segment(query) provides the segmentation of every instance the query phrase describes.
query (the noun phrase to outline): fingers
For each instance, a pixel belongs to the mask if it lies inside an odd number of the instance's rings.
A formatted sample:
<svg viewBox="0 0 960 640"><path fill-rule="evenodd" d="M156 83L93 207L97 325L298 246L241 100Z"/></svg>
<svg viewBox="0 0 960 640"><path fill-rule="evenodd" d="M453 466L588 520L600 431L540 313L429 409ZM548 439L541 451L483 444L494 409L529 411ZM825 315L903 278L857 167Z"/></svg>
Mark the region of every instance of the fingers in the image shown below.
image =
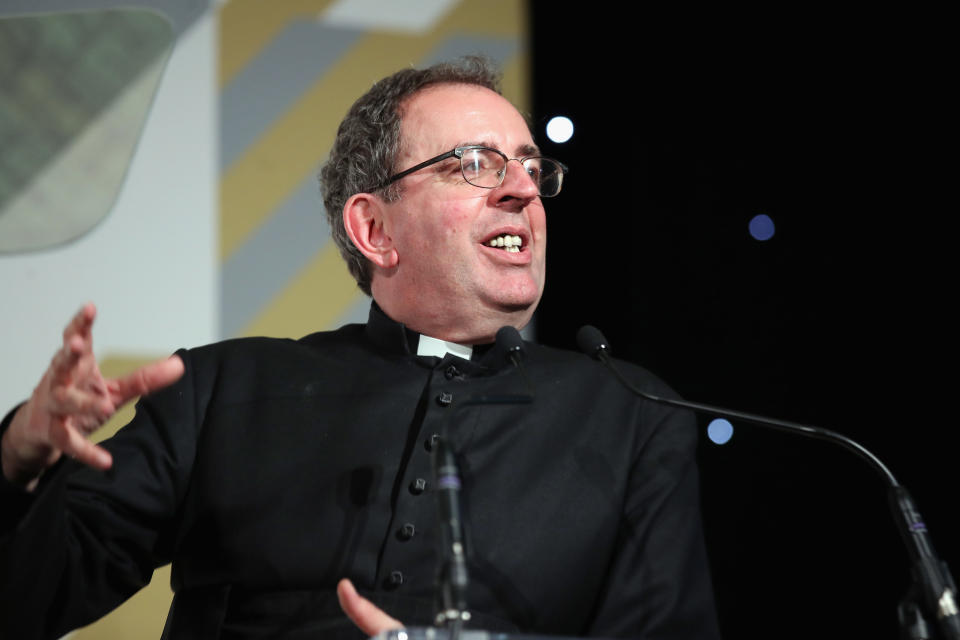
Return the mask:
<svg viewBox="0 0 960 640"><path fill-rule="evenodd" d="M96 309L93 303L87 303L77 312L65 328L63 332L63 341L65 346L75 338L77 338L86 343L91 342L92 334L92 328L96 314Z"/></svg>
<svg viewBox="0 0 960 640"><path fill-rule="evenodd" d="M53 357L51 364L25 406L16 413L2 443L4 474L29 484L64 453L92 467L104 469L111 467L112 458L106 450L87 441L86 437L110 417L119 407L111 398L93 356L92 343L92 328L97 309L89 302L75 314L64 329L62 346Z"/></svg>
<svg viewBox="0 0 960 640"><path fill-rule="evenodd" d="M337 586L337 594L340 605L344 612L356 626L368 636L374 636L384 631L402 628L403 624L387 614L371 602L357 593L350 580L342 579Z"/></svg>
<svg viewBox="0 0 960 640"><path fill-rule="evenodd" d="M70 335L84 335L89 334L91 328L96 314L96 310L95 306L92 302L88 302L77 312L65 328L63 333L64 341L66 341Z"/></svg>
<svg viewBox="0 0 960 640"><path fill-rule="evenodd" d="M46 408L52 416L73 416L81 420L84 427L88 422L95 423L94 428L108 419L116 411L117 407L112 401L101 392L81 390L73 386L57 386L52 389L47 401Z"/></svg>
<svg viewBox="0 0 960 640"><path fill-rule="evenodd" d="M67 420L61 420L51 430L51 437L56 447L64 454L84 464L100 470L109 469L112 465L112 456L106 449L91 442L77 429L69 425Z"/></svg>
<svg viewBox="0 0 960 640"><path fill-rule="evenodd" d="M96 313L95 305L88 303L76 313L63 331L63 343L25 407L16 413L10 427L4 437L2 452L5 476L31 481L64 454L96 469L109 469L113 459L107 450L88 441L87 437L114 414L121 406L136 396L148 394L172 383L184 374L184 365L181 359L175 356L149 364L123 377L110 381L104 380L94 357L92 345L92 328ZM8 474L7 466L15 467Z"/></svg>
<svg viewBox="0 0 960 640"><path fill-rule="evenodd" d="M184 365L179 356L172 356L144 366L129 374L111 381L106 384L114 403L118 406L139 395L145 395L169 385L179 379L184 373Z"/></svg>
<svg viewBox="0 0 960 640"><path fill-rule="evenodd" d="M69 381L80 358L88 354L92 356L92 325L97 311L92 303L88 303L78 311L64 329L63 334L63 346L55 355L51 364L51 369L56 382Z"/></svg>
<svg viewBox="0 0 960 640"><path fill-rule="evenodd" d="M56 352L52 360L50 369L54 381L59 382L68 382L71 378L78 363L84 352L84 344L81 338L73 336Z"/></svg>

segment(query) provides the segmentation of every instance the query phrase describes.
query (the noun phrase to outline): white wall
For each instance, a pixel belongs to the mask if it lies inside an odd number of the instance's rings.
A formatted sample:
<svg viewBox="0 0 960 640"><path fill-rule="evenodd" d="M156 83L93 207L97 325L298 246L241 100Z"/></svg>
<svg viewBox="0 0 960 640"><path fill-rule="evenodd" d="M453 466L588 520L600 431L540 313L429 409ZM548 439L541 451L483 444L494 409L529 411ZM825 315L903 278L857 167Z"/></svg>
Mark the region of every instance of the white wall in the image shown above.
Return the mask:
<svg viewBox="0 0 960 640"><path fill-rule="evenodd" d="M217 86L216 67L217 53L215 13L211 12L194 23L181 37L171 55L124 186L111 215L87 235L65 247L17 256L0 256L0 299L4 303L0 318L0 414L29 395L58 346L64 324L86 300L94 301L100 309L94 335L96 357L165 355L179 347L207 343L216 338L218 300L217 281Z"/></svg>

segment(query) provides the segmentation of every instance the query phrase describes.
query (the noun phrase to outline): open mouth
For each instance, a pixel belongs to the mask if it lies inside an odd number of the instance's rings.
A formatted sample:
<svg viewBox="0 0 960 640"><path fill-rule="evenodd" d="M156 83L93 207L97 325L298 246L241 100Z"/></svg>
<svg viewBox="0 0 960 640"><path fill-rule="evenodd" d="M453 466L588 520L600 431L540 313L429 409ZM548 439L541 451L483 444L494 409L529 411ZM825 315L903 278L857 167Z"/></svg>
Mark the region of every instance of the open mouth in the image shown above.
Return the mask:
<svg viewBox="0 0 960 640"><path fill-rule="evenodd" d="M523 240L520 235L501 234L494 237L485 243L487 246L495 248L500 248L508 252L515 253L520 252L523 246Z"/></svg>

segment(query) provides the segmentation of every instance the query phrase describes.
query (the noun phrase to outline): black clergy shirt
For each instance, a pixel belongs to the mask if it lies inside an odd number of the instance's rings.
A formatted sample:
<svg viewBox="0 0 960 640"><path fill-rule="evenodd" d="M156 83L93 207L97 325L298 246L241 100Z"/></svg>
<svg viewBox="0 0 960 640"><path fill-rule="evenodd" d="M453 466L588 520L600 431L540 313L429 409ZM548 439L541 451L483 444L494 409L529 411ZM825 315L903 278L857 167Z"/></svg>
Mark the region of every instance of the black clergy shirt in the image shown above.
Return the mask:
<svg viewBox="0 0 960 640"><path fill-rule="evenodd" d="M0 482L0 638L53 638L102 616L148 582L153 569L171 561L175 598L163 637L178 640L362 637L338 609L334 588L339 578L349 577L363 594L409 625L429 625L433 615L438 537L430 451L433 438L446 428L460 464L470 580L467 602L477 628L583 636L712 639L717 633L699 513L693 416L635 398L587 356L527 343L523 363L536 397L530 404L475 405L479 396L528 394L527 383L496 345L477 346L472 360L415 356L416 335L372 306L369 322L292 340L257 338L231 340L179 353L187 370L179 382L140 401L135 419L105 444L114 456L114 468L103 474L66 460L47 472L34 496ZM661 396L673 393L648 371L622 364L635 383Z"/></svg>

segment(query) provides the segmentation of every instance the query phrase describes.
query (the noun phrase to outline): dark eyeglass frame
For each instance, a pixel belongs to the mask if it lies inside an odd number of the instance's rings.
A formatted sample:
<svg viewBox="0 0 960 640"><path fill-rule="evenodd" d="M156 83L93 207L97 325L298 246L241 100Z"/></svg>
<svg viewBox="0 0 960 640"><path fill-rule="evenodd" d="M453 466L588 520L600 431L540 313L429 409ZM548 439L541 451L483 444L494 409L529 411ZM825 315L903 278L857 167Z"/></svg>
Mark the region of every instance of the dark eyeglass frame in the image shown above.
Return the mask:
<svg viewBox="0 0 960 640"><path fill-rule="evenodd" d="M465 181L473 186L480 188L491 189L499 187L502 183L506 175L506 168L510 160L516 160L526 169L524 164L527 160L540 159L552 162L559 166L561 170L560 182L562 187L563 178L569 170L567 166L555 159L543 156L526 156L522 158L510 158L500 150L482 145L471 145L458 147L429 159L394 175L389 178L374 190L380 190L405 177L417 171L452 157L459 158L461 173ZM498 173L499 177L498 184L493 186L476 185L468 179L464 170L462 161L464 152L477 149L495 152L504 159L504 170ZM539 193L540 189L538 184L538 196L543 197L554 197L559 194L560 188L552 196L545 196Z"/></svg>

